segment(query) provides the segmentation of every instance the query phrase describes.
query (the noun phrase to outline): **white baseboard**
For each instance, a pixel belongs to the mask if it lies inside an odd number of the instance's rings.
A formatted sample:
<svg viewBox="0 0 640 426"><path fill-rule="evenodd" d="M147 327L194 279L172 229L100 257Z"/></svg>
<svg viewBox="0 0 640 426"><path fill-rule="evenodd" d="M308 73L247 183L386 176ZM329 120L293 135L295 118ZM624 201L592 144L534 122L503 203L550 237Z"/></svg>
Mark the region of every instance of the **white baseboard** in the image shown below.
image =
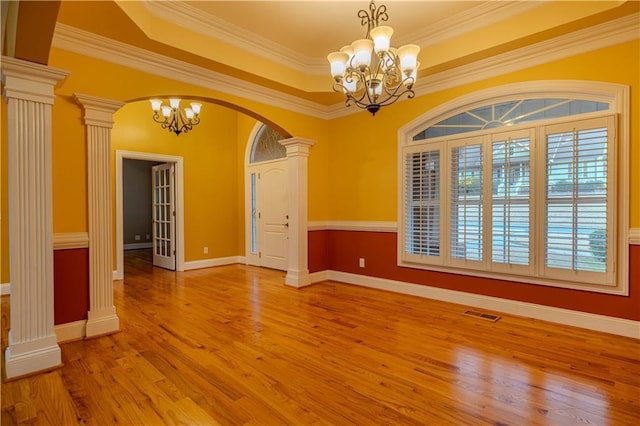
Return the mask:
<svg viewBox="0 0 640 426"><path fill-rule="evenodd" d="M86 337L94 337L114 333L119 331L119 317L117 316L115 306L113 306L94 311L90 310L87 314L88 318L86 324Z"/></svg>
<svg viewBox="0 0 640 426"><path fill-rule="evenodd" d="M24 344L11 345L6 349L5 356L5 371L7 379L16 378L59 367L62 365L61 358L61 350L57 343L55 334Z"/></svg>
<svg viewBox="0 0 640 426"><path fill-rule="evenodd" d="M123 246L123 250L129 250L142 249L153 248L153 242L142 242L140 243L132 243L124 244Z"/></svg>
<svg viewBox="0 0 640 426"><path fill-rule="evenodd" d="M0 295L10 295L11 286L10 283L4 283L0 284Z"/></svg>
<svg viewBox="0 0 640 426"><path fill-rule="evenodd" d="M54 326L54 330L56 334L58 343L62 343L72 341L80 340L86 338L86 320L77 321Z"/></svg>
<svg viewBox="0 0 640 426"><path fill-rule="evenodd" d="M636 321L535 304L439 288L416 284L330 270L311 274L312 282L315 283L329 279L335 281L432 299L485 309L577 327L640 339L640 321Z"/></svg>
<svg viewBox="0 0 640 426"><path fill-rule="evenodd" d="M243 264L246 262L245 256L232 256L228 257L218 258L199 260L195 261L186 261L184 264L184 271L190 270L221 266L240 263Z"/></svg>
<svg viewBox="0 0 640 426"><path fill-rule="evenodd" d="M318 282L326 281L331 279L331 272L333 271L325 270L324 271L320 271L312 273L309 274L311 284L320 283Z"/></svg>

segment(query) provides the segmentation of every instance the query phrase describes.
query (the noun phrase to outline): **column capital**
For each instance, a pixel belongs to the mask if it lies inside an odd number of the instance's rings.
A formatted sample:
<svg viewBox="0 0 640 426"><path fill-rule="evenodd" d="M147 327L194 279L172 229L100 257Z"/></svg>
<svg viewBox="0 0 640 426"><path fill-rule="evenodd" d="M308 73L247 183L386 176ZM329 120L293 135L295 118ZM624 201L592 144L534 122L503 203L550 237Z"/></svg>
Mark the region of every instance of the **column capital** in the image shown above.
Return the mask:
<svg viewBox="0 0 640 426"><path fill-rule="evenodd" d="M47 104L53 104L55 98L54 87L68 76L71 72L27 61L9 57L3 56L1 64L1 76L4 87L4 95L7 99L12 98L22 99L35 102Z"/></svg>
<svg viewBox="0 0 640 426"><path fill-rule="evenodd" d="M290 138L279 141L279 143L285 147L287 151L287 156L300 155L304 155L308 156L310 147L317 143L313 140L297 137Z"/></svg>
<svg viewBox="0 0 640 426"><path fill-rule="evenodd" d="M84 115L85 125L112 128L114 123L113 118L113 114L125 104L124 102L101 98L83 94L74 93L73 97L84 109Z"/></svg>

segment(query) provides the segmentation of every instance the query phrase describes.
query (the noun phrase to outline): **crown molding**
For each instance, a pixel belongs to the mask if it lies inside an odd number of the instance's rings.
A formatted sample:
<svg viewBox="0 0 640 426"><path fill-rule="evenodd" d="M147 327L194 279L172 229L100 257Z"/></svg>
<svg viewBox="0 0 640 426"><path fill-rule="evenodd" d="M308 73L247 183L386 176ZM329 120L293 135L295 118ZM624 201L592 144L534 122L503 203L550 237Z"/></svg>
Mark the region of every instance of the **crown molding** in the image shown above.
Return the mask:
<svg viewBox="0 0 640 426"><path fill-rule="evenodd" d="M143 1L145 8L154 16L200 33L208 37L216 39L300 72L317 75L327 74L329 68L325 58L315 58L302 55L298 52L281 45L250 31L182 2ZM399 45L411 43L426 47L496 22L504 20L538 7L539 2L518 2L514 3L502 2L488 2L451 16L426 28L397 38Z"/></svg>
<svg viewBox="0 0 640 426"><path fill-rule="evenodd" d="M158 1L143 1L144 6L152 15L185 28L193 30L211 38L227 43L256 55L303 73L319 75L326 75L329 71L329 66L325 58L314 58L302 55L298 52L243 28L230 23L213 15L207 13L184 2Z"/></svg>
<svg viewBox="0 0 640 426"><path fill-rule="evenodd" d="M56 48L117 64L151 74L199 86L207 89L282 108L323 119L327 119L327 108L320 104L223 74L177 60L173 58L152 52L79 29L57 22L54 34L52 46Z"/></svg>
<svg viewBox="0 0 640 426"><path fill-rule="evenodd" d="M640 38L640 31L638 24L640 13L631 15L525 47L484 59L446 71L420 78L415 86L416 97L467 84L558 60ZM360 109L345 107L343 103L328 106L328 115L330 119L346 116L361 111ZM399 101L407 101L403 98Z"/></svg>
<svg viewBox="0 0 640 426"><path fill-rule="evenodd" d="M323 119L333 119L361 112L359 108L345 107L343 102L326 106L199 67L62 24L57 23L53 40L53 47L125 66L152 74L200 86L212 90ZM631 15L542 42L439 73L423 77L416 82L416 96L422 96L450 88L501 75L556 60L640 38L640 32L637 24L640 14Z"/></svg>
<svg viewBox="0 0 640 426"><path fill-rule="evenodd" d="M498 22L503 21L538 7L542 4L539 2L526 2L489 2L483 3L439 21L423 29L399 36L394 38L397 45L402 45L410 43L419 45L424 48L489 25Z"/></svg>

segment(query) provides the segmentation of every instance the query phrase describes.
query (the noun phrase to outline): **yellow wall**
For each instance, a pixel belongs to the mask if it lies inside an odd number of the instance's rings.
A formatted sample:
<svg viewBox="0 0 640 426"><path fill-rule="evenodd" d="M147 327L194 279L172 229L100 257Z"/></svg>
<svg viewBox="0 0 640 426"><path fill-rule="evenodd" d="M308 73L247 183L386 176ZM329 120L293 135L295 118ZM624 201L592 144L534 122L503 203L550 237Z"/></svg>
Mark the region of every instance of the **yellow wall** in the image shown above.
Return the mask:
<svg viewBox="0 0 640 426"><path fill-rule="evenodd" d="M631 149L630 228L640 228L640 124L638 118L640 90L639 40L630 42L583 54L516 72L438 92L382 108L374 118L364 112L333 120L329 123L330 153L329 159L330 179L330 220L377 221L397 221L397 130L401 127L434 107L461 96L477 91L506 84L537 80L566 79L602 81L623 84L631 86Z"/></svg>
<svg viewBox="0 0 640 426"><path fill-rule="evenodd" d="M211 104L204 103L201 115L201 124L195 127L191 132L177 136L162 128L151 120L151 110L149 101L138 101L126 105L114 114L114 127L112 131L112 165L115 165L115 151L119 150L168 155L182 157L184 166L184 187L185 261L232 256L239 254L236 236L238 228L238 207L236 194L239 190L236 169L236 112L230 109ZM203 253L203 247L208 247L208 254ZM112 182L112 189L115 189L115 178ZM111 169L115 177L115 167Z"/></svg>
<svg viewBox="0 0 640 426"><path fill-rule="evenodd" d="M310 216L319 220L327 218L327 125L326 121L184 83L160 77L58 49L51 49L50 66L70 71L70 75L56 90L56 99L53 109L54 120L53 135L53 197L54 233L87 232L87 197L86 140L81 107L71 98L75 92L125 102L132 99L146 98L169 93L212 100L203 104L202 121L191 133L177 137L152 122L149 101L130 102L114 114L114 127L112 131L112 170L115 175L115 149L184 156L185 175L185 261L240 255L244 255L244 153L249 134L256 120L246 115L212 103L218 100L234 103L276 123L292 135L317 140L309 165L309 172L312 178L311 189L314 195L310 201ZM209 248L209 254L202 253L205 246ZM115 210L115 180L113 186Z"/></svg>

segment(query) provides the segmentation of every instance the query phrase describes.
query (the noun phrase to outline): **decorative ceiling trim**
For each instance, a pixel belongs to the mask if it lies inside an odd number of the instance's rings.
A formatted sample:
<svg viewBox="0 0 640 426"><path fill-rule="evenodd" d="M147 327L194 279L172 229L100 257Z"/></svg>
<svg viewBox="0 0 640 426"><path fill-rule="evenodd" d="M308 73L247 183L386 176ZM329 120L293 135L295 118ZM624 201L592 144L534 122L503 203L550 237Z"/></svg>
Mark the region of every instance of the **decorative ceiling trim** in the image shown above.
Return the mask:
<svg viewBox="0 0 640 426"><path fill-rule="evenodd" d="M54 34L53 47L88 56L191 84L195 81L202 87L212 90L323 119L331 119L362 112L358 109L345 107L343 103L326 106L199 67L65 25L58 23ZM527 68L541 64L640 38L640 30L637 24L640 14L631 15L509 52L436 74L421 77L416 85L416 95L420 96Z"/></svg>
<svg viewBox="0 0 640 426"><path fill-rule="evenodd" d="M57 23L55 31L52 46L56 48L124 66L151 74L160 76L191 84L196 84L204 88L281 108L324 119L328 119L326 107L320 104L213 71L117 41L63 24Z"/></svg>
<svg viewBox="0 0 640 426"><path fill-rule="evenodd" d="M326 75L329 67L325 58L313 58L305 56L293 50L203 11L184 2L158 1L144 1L144 6L152 15L185 28L194 30L210 38L219 40L261 57L301 72L320 75Z"/></svg>
<svg viewBox="0 0 640 426"><path fill-rule="evenodd" d="M326 57L318 58L309 57L250 31L235 25L183 2L144 1L144 6L152 15L185 28L194 30L208 37L222 41L259 56L301 72L317 75L325 75L328 71ZM540 6L540 2L487 2L448 17L424 29L398 37L396 41L398 45L411 43L426 47L496 22L502 21Z"/></svg>
<svg viewBox="0 0 640 426"><path fill-rule="evenodd" d="M420 77L414 88L417 97L524 69L538 65L618 44L640 38L640 29L637 24L640 17L639 13L631 15L528 46L435 74ZM328 115L330 119L346 116L361 111L356 109L346 107L340 103L330 106ZM400 103L407 100L401 98Z"/></svg>
<svg viewBox="0 0 640 426"><path fill-rule="evenodd" d="M526 1L524 2L492 2L482 3L469 9L451 16L446 19L437 22L423 29L406 34L395 38L395 44L400 45L411 43L416 44L424 48L489 25L495 23L503 21L538 7L543 3Z"/></svg>

